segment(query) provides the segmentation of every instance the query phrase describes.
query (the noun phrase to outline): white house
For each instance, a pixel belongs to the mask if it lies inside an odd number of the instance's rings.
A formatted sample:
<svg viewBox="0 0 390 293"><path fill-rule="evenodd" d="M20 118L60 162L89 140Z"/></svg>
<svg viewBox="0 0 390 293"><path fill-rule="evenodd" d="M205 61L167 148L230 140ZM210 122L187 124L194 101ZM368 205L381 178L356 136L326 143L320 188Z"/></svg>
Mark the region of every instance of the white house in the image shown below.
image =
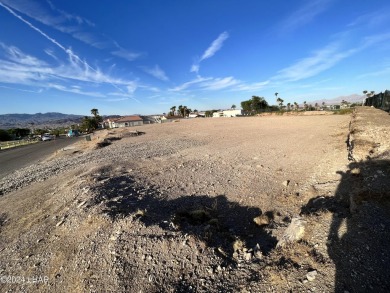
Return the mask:
<svg viewBox="0 0 390 293"><path fill-rule="evenodd" d="M213 115L214 118L219 117L223 117L224 116L223 111L217 111L219 112L214 112Z"/></svg>
<svg viewBox="0 0 390 293"><path fill-rule="evenodd" d="M223 113L223 117L236 117L238 115L243 115L243 111L241 110L234 109L230 109L228 110L224 110Z"/></svg>

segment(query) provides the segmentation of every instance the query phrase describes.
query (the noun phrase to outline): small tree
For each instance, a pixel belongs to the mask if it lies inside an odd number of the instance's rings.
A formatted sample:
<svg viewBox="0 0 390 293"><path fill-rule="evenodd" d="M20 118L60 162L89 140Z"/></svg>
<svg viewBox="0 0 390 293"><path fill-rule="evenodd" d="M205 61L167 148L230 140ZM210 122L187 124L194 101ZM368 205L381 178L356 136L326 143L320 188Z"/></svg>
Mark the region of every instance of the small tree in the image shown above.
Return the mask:
<svg viewBox="0 0 390 293"><path fill-rule="evenodd" d="M8 141L12 139L11 135L6 131L6 130L0 129L0 141Z"/></svg>
<svg viewBox="0 0 390 293"><path fill-rule="evenodd" d="M231 109L235 110L236 109L236 105L234 103L231 107Z"/></svg>

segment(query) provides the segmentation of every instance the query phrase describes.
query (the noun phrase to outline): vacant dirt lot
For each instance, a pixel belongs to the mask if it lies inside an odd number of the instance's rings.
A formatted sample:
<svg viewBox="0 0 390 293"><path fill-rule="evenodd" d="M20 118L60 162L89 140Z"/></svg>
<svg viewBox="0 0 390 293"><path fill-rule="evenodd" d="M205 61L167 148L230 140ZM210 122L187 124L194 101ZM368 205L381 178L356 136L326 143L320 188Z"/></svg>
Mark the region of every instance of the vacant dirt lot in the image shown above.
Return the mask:
<svg viewBox="0 0 390 293"><path fill-rule="evenodd" d="M349 182L351 151L347 146L351 116L324 116L217 118L185 120L174 123L147 125L138 128L142 135L132 137L129 128L97 132L91 142L83 142L56 154L46 162L20 170L0 180L0 262L0 291L81 292L242 292L286 291L355 292L374 289L378 292L388 289L388 270L381 263L390 259L386 250L376 249L374 267L385 271L365 271L371 264L355 266L353 274L350 266L359 261L358 252L369 255L375 248L366 243L358 232L347 238L342 238L351 230L354 214L350 210L350 198L344 196L344 191L358 182ZM306 228L298 241L277 246L278 241L287 237L285 231L294 218ZM388 181L390 170L376 166L353 172L361 174L372 172ZM389 228L385 212L380 212L380 222L359 224L365 230L375 224L381 232ZM343 257L343 250L357 240L360 250ZM351 201L359 207L369 200L356 197ZM340 264L340 258L351 263L346 267ZM364 281L355 286L350 278ZM382 232L381 240L389 236ZM380 167L386 162L382 156ZM375 207L369 206L363 214Z"/></svg>

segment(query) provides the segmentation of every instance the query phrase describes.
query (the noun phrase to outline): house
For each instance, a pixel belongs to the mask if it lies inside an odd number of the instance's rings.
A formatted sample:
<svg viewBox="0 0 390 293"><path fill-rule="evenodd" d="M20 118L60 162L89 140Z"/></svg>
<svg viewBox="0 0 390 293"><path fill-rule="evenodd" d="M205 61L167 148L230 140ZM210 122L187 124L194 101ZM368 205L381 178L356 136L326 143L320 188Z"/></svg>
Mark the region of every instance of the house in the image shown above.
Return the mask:
<svg viewBox="0 0 390 293"><path fill-rule="evenodd" d="M242 110L230 109L228 110L224 110L223 113L223 117L234 117L243 115L243 111Z"/></svg>
<svg viewBox="0 0 390 293"><path fill-rule="evenodd" d="M139 126L143 125L143 119L139 116L134 115L132 116L125 116L118 119L113 119L109 125L110 128L115 128L128 127Z"/></svg>
<svg viewBox="0 0 390 293"><path fill-rule="evenodd" d="M223 111L218 111L213 113L213 118L223 117L224 115Z"/></svg>
<svg viewBox="0 0 390 293"><path fill-rule="evenodd" d="M190 113L188 117L191 118L195 118L199 117L198 113Z"/></svg>
<svg viewBox="0 0 390 293"><path fill-rule="evenodd" d="M121 118L108 118L104 120L103 120L102 124L103 128L115 128L115 122Z"/></svg>
<svg viewBox="0 0 390 293"><path fill-rule="evenodd" d="M193 112L191 113L190 113L188 117L190 118L194 118L205 117L205 112Z"/></svg>

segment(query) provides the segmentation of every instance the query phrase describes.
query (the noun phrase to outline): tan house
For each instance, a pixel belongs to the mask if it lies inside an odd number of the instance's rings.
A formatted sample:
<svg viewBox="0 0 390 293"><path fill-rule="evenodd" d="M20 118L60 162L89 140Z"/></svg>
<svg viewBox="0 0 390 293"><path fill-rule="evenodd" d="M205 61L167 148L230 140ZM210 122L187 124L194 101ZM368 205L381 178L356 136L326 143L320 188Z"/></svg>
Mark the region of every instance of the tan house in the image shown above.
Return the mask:
<svg viewBox="0 0 390 293"><path fill-rule="evenodd" d="M142 126L143 124L143 120L140 116L134 115L130 116L125 116L118 119L113 119L109 121L108 122L109 128L116 128L127 127Z"/></svg>

